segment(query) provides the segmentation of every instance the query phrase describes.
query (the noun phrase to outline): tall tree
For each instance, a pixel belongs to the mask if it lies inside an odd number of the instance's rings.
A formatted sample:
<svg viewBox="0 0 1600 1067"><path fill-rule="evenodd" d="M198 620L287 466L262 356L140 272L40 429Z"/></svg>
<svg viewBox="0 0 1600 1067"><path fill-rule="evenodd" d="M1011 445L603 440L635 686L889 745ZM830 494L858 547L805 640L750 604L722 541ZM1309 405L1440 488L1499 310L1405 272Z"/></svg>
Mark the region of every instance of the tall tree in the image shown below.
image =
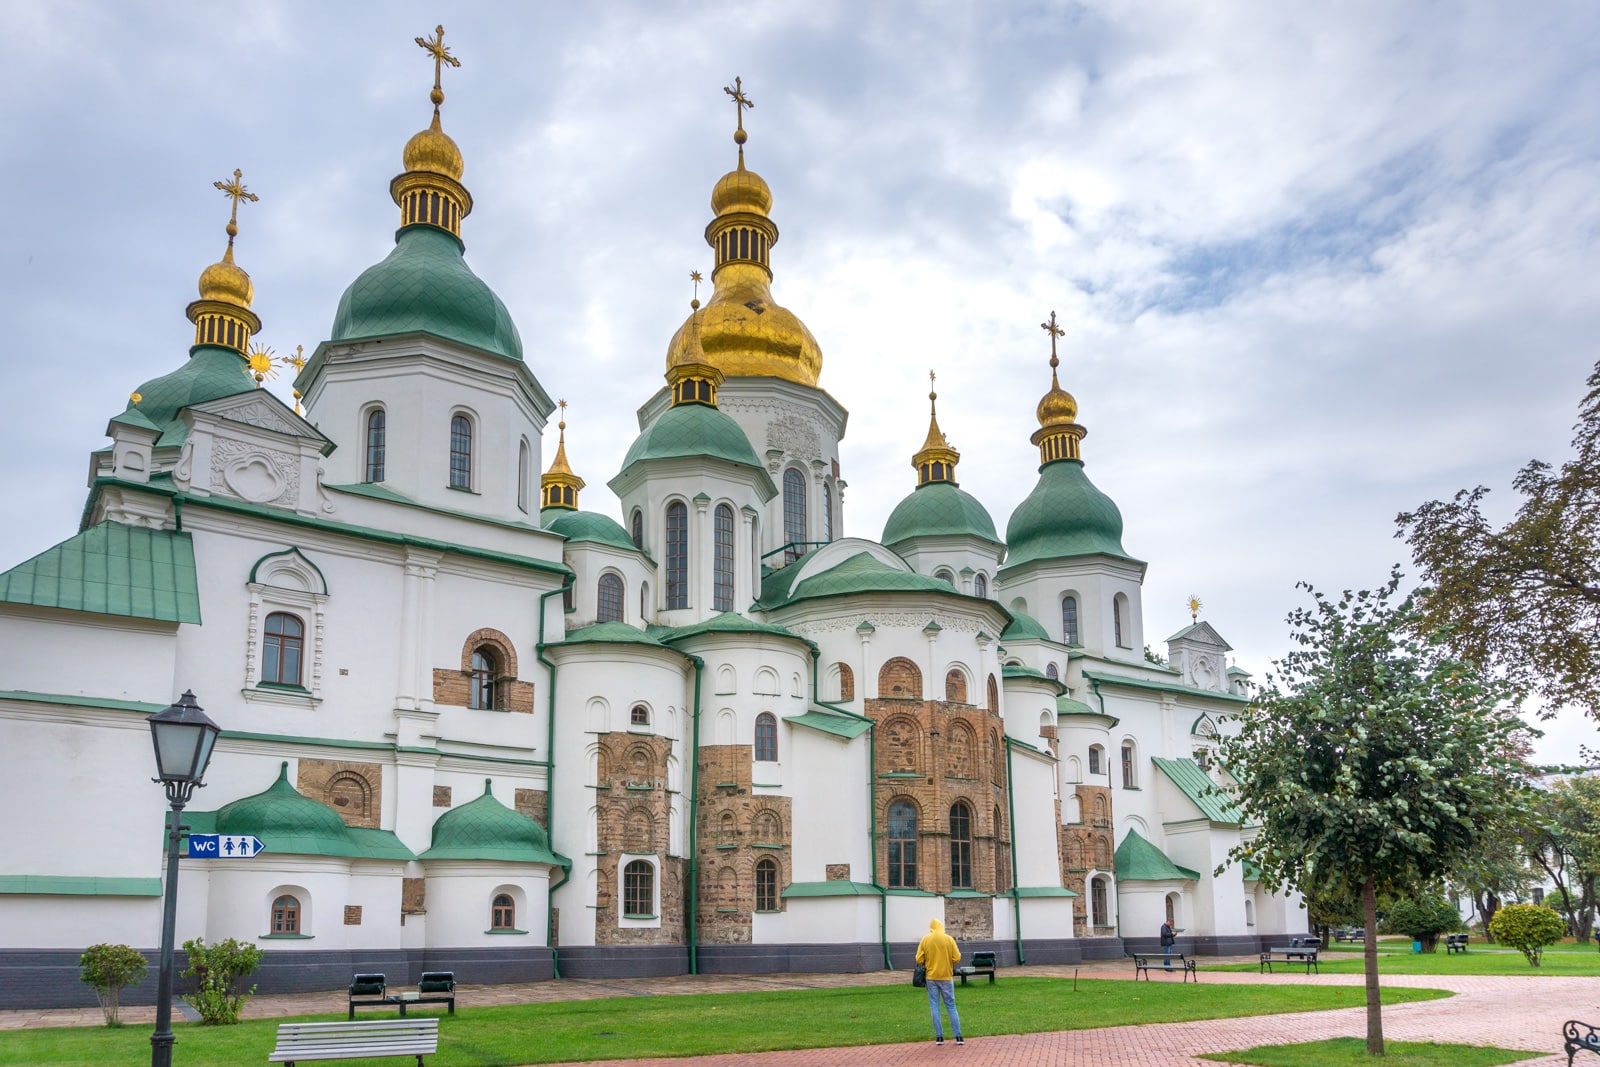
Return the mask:
<svg viewBox="0 0 1600 1067"><path fill-rule="evenodd" d="M1482 486L1459 492L1450 501L1434 500L1397 517L1398 535L1407 541L1429 592L1421 603L1428 626L1444 634L1458 655L1496 668L1514 683L1543 699L1546 715L1566 705L1600 719L1600 494L1600 366L1589 376L1573 438L1574 456L1558 469L1543 461L1533 460L1514 477L1513 487L1523 500L1512 521L1497 529L1480 510L1488 489Z"/></svg>
<svg viewBox="0 0 1600 1067"><path fill-rule="evenodd" d="M1534 828L1528 839L1528 852L1534 863L1553 881L1556 891L1545 903L1561 911L1572 933L1583 943L1590 938L1597 883L1600 879L1600 778L1581 776L1555 780L1536 800Z"/></svg>
<svg viewBox="0 0 1600 1067"><path fill-rule="evenodd" d="M1335 602L1305 585L1314 602L1289 614L1295 648L1279 662L1252 704L1238 716L1237 731L1222 744L1222 759L1237 782L1237 800L1259 832L1229 857L1254 861L1267 887L1296 886L1311 900L1359 895L1364 916L1368 1053L1382 1055L1383 1042L1376 953L1376 902L1379 892L1404 892L1437 882L1480 847L1483 835L1524 802L1525 781L1513 694L1503 680L1451 655L1443 645L1418 637L1419 610L1411 597L1399 597L1401 575L1397 569L1378 591L1346 592Z"/></svg>

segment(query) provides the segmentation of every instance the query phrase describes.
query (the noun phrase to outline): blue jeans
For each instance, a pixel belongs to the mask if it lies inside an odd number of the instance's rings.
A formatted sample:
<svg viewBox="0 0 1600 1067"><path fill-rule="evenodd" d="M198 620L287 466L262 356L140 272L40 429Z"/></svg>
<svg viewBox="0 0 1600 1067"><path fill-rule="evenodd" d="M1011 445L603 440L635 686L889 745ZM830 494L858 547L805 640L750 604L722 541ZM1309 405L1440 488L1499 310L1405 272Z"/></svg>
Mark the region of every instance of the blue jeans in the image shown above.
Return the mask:
<svg viewBox="0 0 1600 1067"><path fill-rule="evenodd" d="M1163 945L1164 966L1170 970L1170 961L1173 945L1169 944Z"/></svg>
<svg viewBox="0 0 1600 1067"><path fill-rule="evenodd" d="M940 1010L941 999L949 1016L954 1035L959 1040L962 1036L961 1025L955 1001L953 979L940 980L928 979L926 985L932 1020L936 1038L943 1040L943 1031Z"/></svg>

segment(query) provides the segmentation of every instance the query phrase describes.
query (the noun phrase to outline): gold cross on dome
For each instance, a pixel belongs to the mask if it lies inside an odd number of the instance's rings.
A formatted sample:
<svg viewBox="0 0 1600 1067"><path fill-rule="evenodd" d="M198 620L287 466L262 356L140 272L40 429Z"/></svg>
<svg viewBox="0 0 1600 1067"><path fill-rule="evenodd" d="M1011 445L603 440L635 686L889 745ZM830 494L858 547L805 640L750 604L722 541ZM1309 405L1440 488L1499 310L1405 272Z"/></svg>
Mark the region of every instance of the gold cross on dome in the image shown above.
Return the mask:
<svg viewBox="0 0 1600 1067"><path fill-rule="evenodd" d="M297 345L294 355L287 355L279 358L278 362L285 366L293 367L297 375L303 369L307 362L303 354L303 345Z"/></svg>
<svg viewBox="0 0 1600 1067"><path fill-rule="evenodd" d="M754 107L754 103L742 90L742 79L736 76L733 88L724 87L724 92L735 102L738 119L737 130L742 131L742 118L744 110Z"/></svg>
<svg viewBox="0 0 1600 1067"><path fill-rule="evenodd" d="M229 224L226 228L231 242L237 231L237 209L241 200L256 202L260 198L255 194L250 192L242 182L242 171L236 168L230 181L215 181L213 186L231 199L232 205Z"/></svg>
<svg viewBox="0 0 1600 1067"><path fill-rule="evenodd" d="M1057 325L1056 313L1052 309L1048 321L1040 324L1041 329L1045 330L1051 336L1051 359L1050 364L1053 368L1059 364L1056 349L1056 338L1064 336L1065 331Z"/></svg>
<svg viewBox="0 0 1600 1067"><path fill-rule="evenodd" d="M433 93L442 93L441 78L442 66L446 64L454 68L459 68L461 64L458 58L451 55L448 48L443 42L445 31L442 24L436 26L435 36L426 39L422 37L413 38L417 45L422 48L433 58L435 66L435 79ZM435 101L436 106L441 101Z"/></svg>
<svg viewBox="0 0 1600 1067"><path fill-rule="evenodd" d="M694 287L694 296L697 301L698 295L698 285L702 282L703 278L702 274L697 270L691 270L690 277Z"/></svg>

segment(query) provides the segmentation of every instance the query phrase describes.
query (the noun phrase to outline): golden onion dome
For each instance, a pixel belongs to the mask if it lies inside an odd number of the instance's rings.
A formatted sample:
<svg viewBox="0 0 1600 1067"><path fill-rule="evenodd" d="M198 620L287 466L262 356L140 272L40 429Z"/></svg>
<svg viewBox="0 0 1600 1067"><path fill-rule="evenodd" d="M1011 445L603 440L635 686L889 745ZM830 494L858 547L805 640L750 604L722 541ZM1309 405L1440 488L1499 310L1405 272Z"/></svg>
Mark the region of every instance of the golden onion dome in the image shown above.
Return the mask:
<svg viewBox="0 0 1600 1067"><path fill-rule="evenodd" d="M198 281L199 299L206 301L216 301L249 309L253 300L253 284L248 274L234 263L232 240L237 227L230 223L229 230L230 242L222 260L207 267L201 274Z"/></svg>
<svg viewBox="0 0 1600 1067"><path fill-rule="evenodd" d="M1078 411L1078 406L1075 397L1061 388L1053 370L1051 389L1039 401L1036 411L1037 418L1041 427L1074 422Z"/></svg>
<svg viewBox="0 0 1600 1067"><path fill-rule="evenodd" d="M456 142L442 131L439 114L436 107L430 127L416 134L406 143L403 153L403 165L406 172L416 172L442 175L456 181L460 180L464 171L464 160Z"/></svg>
<svg viewBox="0 0 1600 1067"><path fill-rule="evenodd" d="M716 291L709 303L687 319L670 340L667 356L667 369L694 364L709 364L727 377L774 377L815 388L822 367L822 354L815 338L795 314L773 302L763 272L746 266L742 277L735 278L736 269L726 269L719 274Z"/></svg>
<svg viewBox="0 0 1600 1067"><path fill-rule="evenodd" d="M721 178L714 187L711 198L711 206L714 213L721 215L737 212L747 212L765 216L769 214L772 203L772 195L769 186L761 176L745 167L741 149L738 167Z"/></svg>

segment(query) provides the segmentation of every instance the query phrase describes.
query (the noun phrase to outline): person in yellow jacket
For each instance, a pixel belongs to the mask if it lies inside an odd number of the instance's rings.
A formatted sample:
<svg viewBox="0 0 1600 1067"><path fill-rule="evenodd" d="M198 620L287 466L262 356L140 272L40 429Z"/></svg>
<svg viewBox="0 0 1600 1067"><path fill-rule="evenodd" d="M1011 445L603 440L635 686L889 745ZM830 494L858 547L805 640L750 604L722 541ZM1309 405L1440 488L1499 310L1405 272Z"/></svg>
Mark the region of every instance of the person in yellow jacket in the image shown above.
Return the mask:
<svg viewBox="0 0 1600 1067"><path fill-rule="evenodd" d="M960 1020L955 1001L953 977L955 964L961 959L960 951L954 939L944 932L944 926L939 919L931 919L928 932L917 945L916 962L926 967L926 985L937 1046L944 1043L940 1006L941 1000L948 1014L956 1045L964 1045Z"/></svg>

